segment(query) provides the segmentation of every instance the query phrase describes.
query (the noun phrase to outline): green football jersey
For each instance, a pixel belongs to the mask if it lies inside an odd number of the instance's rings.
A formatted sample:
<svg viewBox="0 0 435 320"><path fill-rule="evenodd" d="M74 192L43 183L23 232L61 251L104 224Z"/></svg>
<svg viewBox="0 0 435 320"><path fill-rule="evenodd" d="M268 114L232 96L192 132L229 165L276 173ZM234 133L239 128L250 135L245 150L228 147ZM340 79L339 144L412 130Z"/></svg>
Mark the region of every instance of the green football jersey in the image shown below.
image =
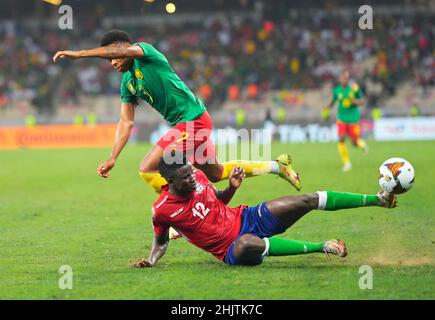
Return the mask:
<svg viewBox="0 0 435 320"><path fill-rule="evenodd" d="M351 103L352 98L359 99L362 97L362 94L358 84L354 83L355 84L350 84L345 88L340 84L335 87L333 93L333 103L338 101L338 105L337 120L342 122L349 123L358 123L360 120L359 110L357 105Z"/></svg>
<svg viewBox="0 0 435 320"><path fill-rule="evenodd" d="M144 57L134 59L132 69L123 74L121 86L121 97L123 102L135 103L139 97L144 100L162 115L165 120L169 122L170 126L176 125L177 123L190 121L196 119L206 111L205 106L190 90L172 69L166 57L151 45L146 43L141 42L135 44L141 47L144 53Z"/></svg>

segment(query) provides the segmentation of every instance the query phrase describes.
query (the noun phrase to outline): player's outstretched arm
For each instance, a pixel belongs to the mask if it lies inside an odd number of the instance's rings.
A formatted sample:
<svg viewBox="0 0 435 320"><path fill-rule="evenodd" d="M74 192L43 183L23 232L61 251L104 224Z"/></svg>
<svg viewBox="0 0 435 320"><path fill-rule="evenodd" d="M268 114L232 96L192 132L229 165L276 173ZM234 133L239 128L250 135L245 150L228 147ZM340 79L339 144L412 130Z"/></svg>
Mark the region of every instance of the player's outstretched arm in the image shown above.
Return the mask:
<svg viewBox="0 0 435 320"><path fill-rule="evenodd" d="M135 267L153 267L157 262L165 253L169 243L169 230L167 233L163 235L159 235L155 234L149 258L147 259L139 259L133 263L134 268Z"/></svg>
<svg viewBox="0 0 435 320"><path fill-rule="evenodd" d="M116 160L128 141L130 134L134 124L135 105L131 103L122 103L121 108L120 119L118 123L117 128L114 144L109 158L98 166L97 171L98 175L104 178L107 178L111 169L115 166Z"/></svg>
<svg viewBox="0 0 435 320"><path fill-rule="evenodd" d="M127 58L139 58L144 56L144 52L139 46L135 45L124 45L114 44L108 46L100 47L92 49L74 51L70 50L58 51L53 57L53 61L55 62L59 59L67 58L74 59L93 57L106 59Z"/></svg>
<svg viewBox="0 0 435 320"><path fill-rule="evenodd" d="M246 174L243 168L237 166L235 167L234 167L229 177L229 186L225 190L216 192L216 197L223 201L226 205L230 202L234 195L236 191L241 185L246 176Z"/></svg>

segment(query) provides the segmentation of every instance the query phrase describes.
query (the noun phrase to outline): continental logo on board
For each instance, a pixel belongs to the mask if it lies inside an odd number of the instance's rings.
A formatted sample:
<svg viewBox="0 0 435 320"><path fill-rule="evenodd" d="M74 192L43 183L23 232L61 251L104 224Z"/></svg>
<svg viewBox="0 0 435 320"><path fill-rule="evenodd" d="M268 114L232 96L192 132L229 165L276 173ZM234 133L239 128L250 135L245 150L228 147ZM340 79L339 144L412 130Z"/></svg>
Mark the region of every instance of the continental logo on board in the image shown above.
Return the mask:
<svg viewBox="0 0 435 320"><path fill-rule="evenodd" d="M27 149L66 148L101 147L110 147L113 143L113 138L116 132L116 124L101 124L92 126L82 125L49 125L29 127L8 127L0 128L0 150Z"/></svg>

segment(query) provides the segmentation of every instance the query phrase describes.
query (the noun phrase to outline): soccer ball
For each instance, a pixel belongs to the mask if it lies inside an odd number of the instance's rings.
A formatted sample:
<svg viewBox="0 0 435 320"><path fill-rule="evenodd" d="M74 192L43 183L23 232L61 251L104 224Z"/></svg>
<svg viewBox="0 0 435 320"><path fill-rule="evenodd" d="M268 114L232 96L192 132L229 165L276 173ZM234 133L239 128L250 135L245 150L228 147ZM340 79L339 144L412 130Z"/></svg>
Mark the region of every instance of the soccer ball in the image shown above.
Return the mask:
<svg viewBox="0 0 435 320"><path fill-rule="evenodd" d="M396 194L400 194L405 192L409 190L412 186L415 180L414 169L412 165L406 160L402 158L390 158L382 163L378 171L378 178L379 184L382 190L392 193Z"/></svg>

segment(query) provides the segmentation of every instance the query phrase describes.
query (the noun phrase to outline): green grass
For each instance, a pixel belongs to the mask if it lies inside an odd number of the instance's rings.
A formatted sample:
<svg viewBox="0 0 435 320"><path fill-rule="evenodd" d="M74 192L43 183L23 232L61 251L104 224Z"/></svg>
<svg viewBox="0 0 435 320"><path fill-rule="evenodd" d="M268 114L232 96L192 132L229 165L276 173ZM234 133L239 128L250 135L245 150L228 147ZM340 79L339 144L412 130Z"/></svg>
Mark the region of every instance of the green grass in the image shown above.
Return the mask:
<svg viewBox="0 0 435 320"><path fill-rule="evenodd" d="M399 207L393 210L374 208L353 209L336 212L311 212L283 235L288 238L311 241L319 241L338 237L348 244L349 256L344 259L317 254L300 256L267 258L260 267L230 267L182 239L171 242L167 254L154 269L128 269L129 260L148 255L152 237L150 206L157 196L138 177L136 170L141 159L149 149L149 145L129 145L123 153L109 179L103 180L96 175L95 168L108 155L109 149L0 151L0 299L435 299L435 237L434 172L435 142L411 142L379 143L371 142L370 156L363 156L358 150L350 149L354 168L350 173L342 174L335 144L273 145L273 155L290 151L301 175L304 193L330 189L374 194L378 189L376 174L377 167L388 157L399 156L406 158L415 166L416 180L413 190L399 197ZM247 180L231 202L233 206L243 203L255 205L261 201L296 193L289 185L274 176L265 176ZM64 264L72 266L74 274L74 290L58 289L59 267ZM370 265L374 269L373 290L361 290L358 285L360 265Z"/></svg>

